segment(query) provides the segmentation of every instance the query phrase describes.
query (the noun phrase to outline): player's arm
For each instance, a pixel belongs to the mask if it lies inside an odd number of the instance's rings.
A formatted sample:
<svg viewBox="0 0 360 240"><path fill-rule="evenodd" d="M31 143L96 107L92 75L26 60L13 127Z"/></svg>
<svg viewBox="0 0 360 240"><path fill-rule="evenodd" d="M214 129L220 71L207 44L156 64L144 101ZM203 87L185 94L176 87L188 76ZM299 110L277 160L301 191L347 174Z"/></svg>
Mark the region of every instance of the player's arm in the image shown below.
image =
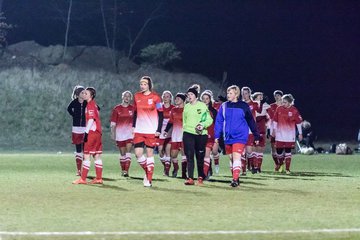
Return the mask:
<svg viewBox="0 0 360 240"><path fill-rule="evenodd" d="M201 120L200 123L203 127L204 128L208 128L213 122L213 118L212 118L209 110L206 106L206 109L204 115L203 115Z"/></svg>
<svg viewBox="0 0 360 240"><path fill-rule="evenodd" d="M137 127L136 126L137 112L135 108L133 118L133 128Z"/></svg>
<svg viewBox="0 0 360 240"><path fill-rule="evenodd" d="M218 140L220 137L223 131L224 127L224 120L223 111L224 111L223 107L225 103L220 106L218 114L216 115L214 129L215 135L214 133L215 142L218 142Z"/></svg>
<svg viewBox="0 0 360 240"><path fill-rule="evenodd" d="M298 137L299 141L302 141L303 139L303 135L301 123L302 122L302 118L299 112L296 109L295 116L296 125L298 132Z"/></svg>
<svg viewBox="0 0 360 240"><path fill-rule="evenodd" d="M173 126L173 114L174 113L170 112L170 118L164 130L164 136L167 137L167 134L169 131Z"/></svg>
<svg viewBox="0 0 360 240"><path fill-rule="evenodd" d="M254 136L255 142L258 143L260 139L260 135L257 128L256 123L250 109L248 105L244 105L244 109L243 109L245 113L245 119L251 131Z"/></svg>
<svg viewBox="0 0 360 240"><path fill-rule="evenodd" d="M116 130L117 114L115 108L114 108L111 115L110 122L110 135L112 140L115 140L116 138L116 133L115 128Z"/></svg>
<svg viewBox="0 0 360 240"><path fill-rule="evenodd" d="M159 100L156 104L156 108L158 116L158 124L156 132L157 137L158 136L160 135L163 122L164 117L163 114L163 106L161 102L161 101L160 97Z"/></svg>
<svg viewBox="0 0 360 240"><path fill-rule="evenodd" d="M278 111L276 110L273 117L272 122L272 131L271 136L274 137L275 137L275 133L277 128L278 122Z"/></svg>
<svg viewBox="0 0 360 240"><path fill-rule="evenodd" d="M67 108L68 113L73 117L74 115L74 109L73 104L74 106L74 101L71 101Z"/></svg>

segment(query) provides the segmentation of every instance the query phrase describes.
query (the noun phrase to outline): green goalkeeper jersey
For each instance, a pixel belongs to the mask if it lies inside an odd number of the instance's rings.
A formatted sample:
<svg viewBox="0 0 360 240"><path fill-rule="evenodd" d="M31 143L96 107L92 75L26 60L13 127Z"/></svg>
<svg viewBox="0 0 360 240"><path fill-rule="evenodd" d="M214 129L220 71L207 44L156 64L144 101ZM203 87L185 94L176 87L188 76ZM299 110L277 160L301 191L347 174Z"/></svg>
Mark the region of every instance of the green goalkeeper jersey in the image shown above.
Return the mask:
<svg viewBox="0 0 360 240"><path fill-rule="evenodd" d="M207 127L208 127L212 124L213 120L207 107L203 102L197 101L197 103L193 104L187 103L184 108L183 115L183 131L186 132L197 135L195 128L200 122L204 127L204 129L201 134L203 135L207 135Z"/></svg>

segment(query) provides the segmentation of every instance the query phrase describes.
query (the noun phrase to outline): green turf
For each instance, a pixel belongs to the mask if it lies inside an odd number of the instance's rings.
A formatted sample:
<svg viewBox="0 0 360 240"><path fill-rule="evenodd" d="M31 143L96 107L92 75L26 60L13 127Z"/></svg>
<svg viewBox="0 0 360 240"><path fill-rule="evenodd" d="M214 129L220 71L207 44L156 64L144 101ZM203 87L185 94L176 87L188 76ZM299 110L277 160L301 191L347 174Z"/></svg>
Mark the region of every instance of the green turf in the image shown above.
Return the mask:
<svg viewBox="0 0 360 240"><path fill-rule="evenodd" d="M310 156L294 155L291 176L273 173L273 164L270 155L265 155L263 174L249 175L241 178L241 187L234 189L229 186L231 178L228 168L228 159L222 156L220 174L214 177L202 187L184 185L183 180L163 177L161 164L157 161L155 177L152 188L143 188L142 183L143 172L134 159L130 171L131 178L120 177L117 154L104 154L104 185L72 185L71 182L76 179L75 173L75 165L72 154L1 154L0 159L0 181L1 185L0 232L84 232L160 231L277 230L345 229L360 227L360 155L343 156L331 155L316 155ZM223 235L180 235L144 236L139 235L121 236L84 236L52 237L52 239L225 239L233 238L252 239L340 239L360 239L360 232L355 233L251 234ZM48 239L51 237L29 236L14 236L2 235L0 239ZM93 163L90 176L94 176Z"/></svg>

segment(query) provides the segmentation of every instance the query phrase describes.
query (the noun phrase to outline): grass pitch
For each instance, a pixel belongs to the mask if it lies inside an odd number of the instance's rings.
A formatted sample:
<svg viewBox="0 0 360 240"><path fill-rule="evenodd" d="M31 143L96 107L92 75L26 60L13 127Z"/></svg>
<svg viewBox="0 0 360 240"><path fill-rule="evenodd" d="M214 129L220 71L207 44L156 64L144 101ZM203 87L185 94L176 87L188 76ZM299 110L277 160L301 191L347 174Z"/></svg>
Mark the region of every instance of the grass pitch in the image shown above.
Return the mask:
<svg viewBox="0 0 360 240"><path fill-rule="evenodd" d="M42 154L0 154L0 181L1 185L0 200L0 239L231 239L360 239L360 155L339 156L335 155L293 155L292 174L289 176L273 172L273 163L270 155L265 155L262 174L242 176L240 187L235 189L228 186L231 180L227 157L221 157L220 174L213 177L201 187L197 186L185 186L182 179L175 179L162 176L162 165L157 160L152 188L144 188L142 184L143 172L134 158L130 170L130 178L121 177L117 158L118 154L104 154L104 185L72 185L71 181L76 180L74 154ZM94 175L94 164L92 163L90 177Z"/></svg>

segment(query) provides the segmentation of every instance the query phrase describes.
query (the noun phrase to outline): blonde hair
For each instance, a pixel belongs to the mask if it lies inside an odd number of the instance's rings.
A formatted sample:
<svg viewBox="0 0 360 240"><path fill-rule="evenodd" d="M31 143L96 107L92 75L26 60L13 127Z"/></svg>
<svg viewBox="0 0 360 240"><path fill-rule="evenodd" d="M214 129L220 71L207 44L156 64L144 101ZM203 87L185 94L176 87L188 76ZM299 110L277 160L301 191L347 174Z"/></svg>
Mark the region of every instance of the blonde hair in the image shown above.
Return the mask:
<svg viewBox="0 0 360 240"><path fill-rule="evenodd" d="M128 90L127 90L122 93L122 97L123 99L126 93L130 94L130 100L134 99L133 98L133 94Z"/></svg>
<svg viewBox="0 0 360 240"><path fill-rule="evenodd" d="M236 96L239 100L240 94L240 88L236 85L232 85L227 88L227 92L231 91L229 90L234 90Z"/></svg>

